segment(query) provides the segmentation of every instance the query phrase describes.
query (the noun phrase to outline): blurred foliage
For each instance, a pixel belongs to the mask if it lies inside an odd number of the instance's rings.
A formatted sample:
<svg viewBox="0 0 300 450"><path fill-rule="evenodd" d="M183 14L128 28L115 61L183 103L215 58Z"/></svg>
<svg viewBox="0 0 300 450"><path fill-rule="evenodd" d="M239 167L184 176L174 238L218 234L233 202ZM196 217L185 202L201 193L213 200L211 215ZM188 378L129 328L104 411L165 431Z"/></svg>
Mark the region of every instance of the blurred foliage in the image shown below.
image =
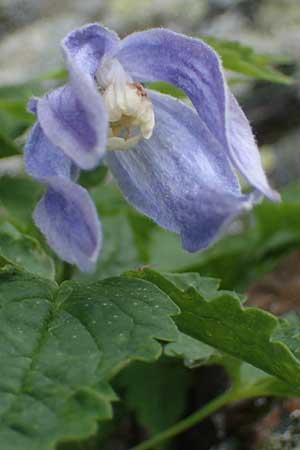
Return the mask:
<svg viewBox="0 0 300 450"><path fill-rule="evenodd" d="M213 37L203 37L205 42L215 49L215 50L220 56L225 68L234 72L242 74L255 79L259 79L271 82L283 84L290 84L294 81L290 77L283 74L278 70L274 70L274 66L282 64L290 64L291 60L284 56L268 55L256 53L252 48L241 44L239 42L217 39Z"/></svg>

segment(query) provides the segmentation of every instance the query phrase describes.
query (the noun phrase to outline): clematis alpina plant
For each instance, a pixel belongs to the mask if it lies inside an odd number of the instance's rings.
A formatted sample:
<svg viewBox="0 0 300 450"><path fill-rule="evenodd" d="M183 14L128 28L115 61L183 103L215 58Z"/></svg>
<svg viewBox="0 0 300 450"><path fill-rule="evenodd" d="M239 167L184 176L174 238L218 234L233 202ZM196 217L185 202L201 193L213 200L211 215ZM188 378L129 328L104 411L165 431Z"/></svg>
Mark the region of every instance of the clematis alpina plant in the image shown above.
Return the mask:
<svg viewBox="0 0 300 450"><path fill-rule="evenodd" d="M96 211L87 191L76 183L79 171L96 167L104 156L126 199L140 211L168 230L180 234L184 248L191 252L204 248L214 241L225 225L241 212L249 209L261 194L274 201L279 200L279 195L269 187L261 164L260 157L249 123L226 83L220 59L211 47L201 41L163 29L154 29L133 33L122 40L113 32L96 24L89 24L70 33L62 42L63 53L70 75L68 84L50 92L40 99L31 99L29 109L37 115L37 122L32 130L25 151L26 169L31 176L48 186L48 190L38 204L34 216L37 225L44 234L49 244L63 260L76 264L82 271L91 270L97 259L101 248L101 227ZM167 95L145 89L142 82L166 81L181 89L191 101L192 107ZM241 191L236 170L254 187L254 193L245 196Z"/></svg>

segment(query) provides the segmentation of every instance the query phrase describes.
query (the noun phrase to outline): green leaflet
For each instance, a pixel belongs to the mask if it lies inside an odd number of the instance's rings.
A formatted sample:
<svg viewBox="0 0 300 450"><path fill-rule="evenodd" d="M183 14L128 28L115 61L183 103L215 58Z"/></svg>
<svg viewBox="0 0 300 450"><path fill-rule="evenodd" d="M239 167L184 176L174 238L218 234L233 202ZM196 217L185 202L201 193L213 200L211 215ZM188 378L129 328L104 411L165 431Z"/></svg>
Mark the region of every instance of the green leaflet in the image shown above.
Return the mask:
<svg viewBox="0 0 300 450"><path fill-rule="evenodd" d="M0 224L0 256L8 263L13 264L25 269L29 272L35 273L37 275L45 277L53 280L55 276L54 264L52 260L43 250L37 240L27 235L21 233L11 224L7 222Z"/></svg>
<svg viewBox="0 0 300 450"><path fill-rule="evenodd" d="M212 298L206 298L192 286L188 288L184 288L176 282L172 282L156 272L147 269L129 275L139 277L152 282L169 295L181 310L181 314L174 319L181 332L210 346L246 362L291 385L293 392L299 388L300 378L300 362L297 358L295 347L287 338L287 331L285 330L285 340L280 339L278 332L282 326L280 320L265 311L255 308L243 308L239 298L234 294L222 290Z"/></svg>
<svg viewBox="0 0 300 450"><path fill-rule="evenodd" d="M59 289L55 283L9 268L0 272L0 357L1 361L0 394L0 448L7 450L49 450L54 448L55 443L63 439L83 438L96 431L96 420L111 418L111 402L116 398L106 380L132 360L154 361L162 352L160 341L177 340L177 330L170 317L179 311L166 295L150 283L140 280L117 278L95 283L65 282Z"/></svg>

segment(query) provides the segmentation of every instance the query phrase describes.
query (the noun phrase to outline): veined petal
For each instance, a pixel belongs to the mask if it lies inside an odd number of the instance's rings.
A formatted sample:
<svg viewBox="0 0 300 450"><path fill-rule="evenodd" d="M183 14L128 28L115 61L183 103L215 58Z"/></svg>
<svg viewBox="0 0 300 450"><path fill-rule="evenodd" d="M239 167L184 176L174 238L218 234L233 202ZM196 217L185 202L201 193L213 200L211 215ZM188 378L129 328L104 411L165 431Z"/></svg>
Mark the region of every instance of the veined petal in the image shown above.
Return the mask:
<svg viewBox="0 0 300 450"><path fill-rule="evenodd" d="M180 88L189 96L196 108L202 120L218 139L222 141L224 132L225 114L224 106L225 100L224 79L219 58L212 49L200 40L187 37L168 30L160 29L154 29L146 31L134 33L123 39L116 57L133 78L142 81L155 81L159 80L169 82Z"/></svg>
<svg viewBox="0 0 300 450"><path fill-rule="evenodd" d="M123 40L116 56L126 70L134 79L146 82L159 80L168 82L182 89L189 97L193 103L201 119L217 139L232 162L251 184L272 200L278 200L278 195L268 186L262 167L258 151L248 121L232 99L225 80L220 60L214 50L200 40L191 38L163 29L154 29L143 32L133 33Z"/></svg>
<svg viewBox="0 0 300 450"><path fill-rule="evenodd" d="M87 191L73 182L76 177L77 169L73 162L57 147L53 145L44 133L38 122L32 130L25 148L25 166L28 173L34 178L48 186L48 190L38 204L34 214L35 222L45 236L49 244L62 259L76 265L82 270L86 271L91 270L99 255L101 244L101 228L95 207Z"/></svg>
<svg viewBox="0 0 300 450"><path fill-rule="evenodd" d="M52 144L46 136L38 122L34 126L30 133L25 149L24 157L26 170L30 176L38 180L42 181L46 178L60 176L71 180L73 171L72 169L73 163L62 151L62 150Z"/></svg>
<svg viewBox="0 0 300 450"><path fill-rule="evenodd" d="M71 73L71 84L68 84L49 93L39 100L37 106L38 118L45 133L52 143L62 149L66 155L70 158L82 169L90 169L96 166L105 153L107 137L108 123L107 113L102 100L101 96L97 91L96 86L90 77L85 75L78 70L76 74Z"/></svg>
<svg viewBox="0 0 300 450"><path fill-rule="evenodd" d="M225 223L241 211L252 207L249 199L241 194L239 184L221 145L195 112L185 104L165 95L149 92L154 106L156 123L151 139L141 141L134 150L108 152L107 159L110 168L126 198L138 209L162 226L181 235L184 247L189 251L196 251L209 245L216 237Z"/></svg>
<svg viewBox="0 0 300 450"><path fill-rule="evenodd" d="M93 269L99 255L101 244L101 230L99 221L95 207L87 191L80 186L61 178L53 179L47 192L38 203L34 213L34 218L37 225L45 236L48 243L58 255L62 259L72 264L76 264L82 271L89 271Z"/></svg>
<svg viewBox="0 0 300 450"><path fill-rule="evenodd" d="M89 24L75 30L68 34L62 42L62 48L64 53L68 60L72 58L75 64L83 71L94 75L104 54L108 54L114 50L115 50L119 43L119 38L117 34L95 23L93 24Z"/></svg>

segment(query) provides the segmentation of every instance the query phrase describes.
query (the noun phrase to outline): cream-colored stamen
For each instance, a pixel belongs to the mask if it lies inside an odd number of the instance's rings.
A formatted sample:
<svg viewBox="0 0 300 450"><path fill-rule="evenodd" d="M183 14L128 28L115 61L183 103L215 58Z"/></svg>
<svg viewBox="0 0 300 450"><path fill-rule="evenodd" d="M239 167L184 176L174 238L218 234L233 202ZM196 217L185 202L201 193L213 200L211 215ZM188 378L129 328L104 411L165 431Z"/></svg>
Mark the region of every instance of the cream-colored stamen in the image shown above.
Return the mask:
<svg viewBox="0 0 300 450"><path fill-rule="evenodd" d="M155 124L153 107L146 91L140 83L133 82L124 70L120 63L116 60L111 60L110 62L106 61L103 63L97 73L97 79L109 117L110 126L108 140L108 149L113 150L125 150L133 147L142 139L150 139Z"/></svg>

